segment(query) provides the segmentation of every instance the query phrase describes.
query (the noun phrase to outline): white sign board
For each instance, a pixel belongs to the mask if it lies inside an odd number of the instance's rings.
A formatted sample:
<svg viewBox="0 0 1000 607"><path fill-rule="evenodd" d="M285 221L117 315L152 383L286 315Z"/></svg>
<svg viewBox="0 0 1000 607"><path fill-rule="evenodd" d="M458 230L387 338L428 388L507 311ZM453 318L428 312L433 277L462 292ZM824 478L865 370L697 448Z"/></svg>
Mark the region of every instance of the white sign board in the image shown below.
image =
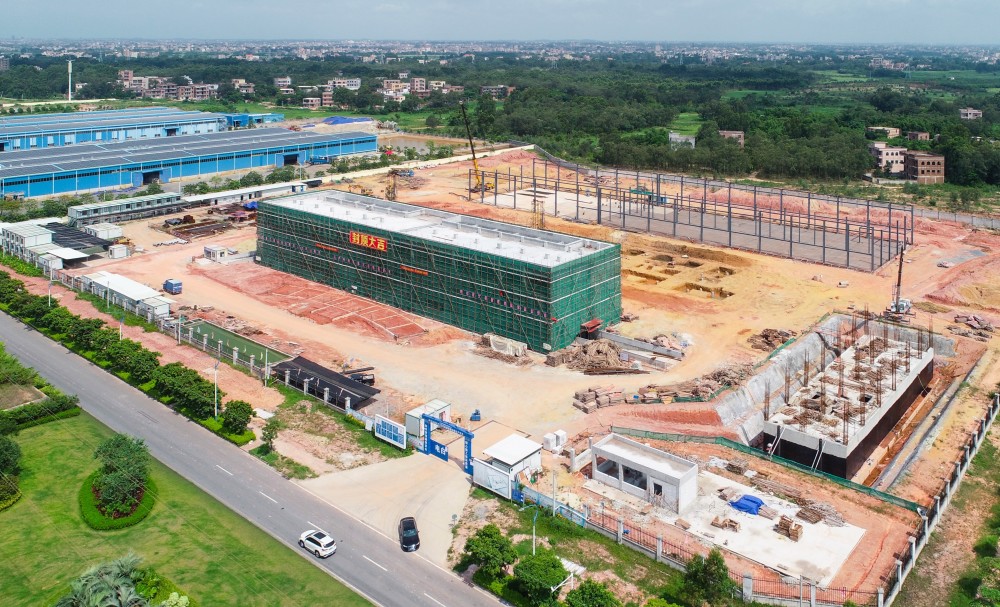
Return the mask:
<svg viewBox="0 0 1000 607"><path fill-rule="evenodd" d="M374 432L376 437L396 446L402 449L406 449L406 430L404 425L390 420L380 415L375 415Z"/></svg>

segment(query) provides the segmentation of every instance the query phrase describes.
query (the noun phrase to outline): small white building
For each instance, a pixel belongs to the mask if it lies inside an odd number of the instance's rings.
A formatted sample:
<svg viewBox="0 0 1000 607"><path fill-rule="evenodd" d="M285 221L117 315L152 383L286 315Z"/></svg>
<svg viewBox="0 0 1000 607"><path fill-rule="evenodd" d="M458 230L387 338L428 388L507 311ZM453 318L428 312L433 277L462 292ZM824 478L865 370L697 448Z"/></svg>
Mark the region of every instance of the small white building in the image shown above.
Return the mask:
<svg viewBox="0 0 1000 607"><path fill-rule="evenodd" d="M541 469L541 455L542 445L518 434L512 434L484 450L483 454L488 459L482 460L477 458L473 460L473 480L475 484L509 499L511 496L517 475L522 472L528 472Z"/></svg>
<svg viewBox="0 0 1000 607"><path fill-rule="evenodd" d="M424 437L422 415L427 414L440 420L450 422L451 420L451 404L438 399L434 399L405 413L405 424L407 434L420 438Z"/></svg>
<svg viewBox="0 0 1000 607"><path fill-rule="evenodd" d="M110 304L122 307L131 312L151 320L170 314L170 305L175 302L164 297L156 290L123 276L104 271L100 271L95 273L79 277L79 283L81 290L92 293L103 298Z"/></svg>
<svg viewBox="0 0 1000 607"><path fill-rule="evenodd" d="M227 255L227 248L217 245L206 245L203 250L205 258L214 261L220 261Z"/></svg>
<svg viewBox="0 0 1000 607"><path fill-rule="evenodd" d="M82 231L90 234L98 238L112 241L123 236L123 228L117 225L110 223L104 222L81 227Z"/></svg>
<svg viewBox="0 0 1000 607"><path fill-rule="evenodd" d="M681 514L694 503L697 496L697 464L666 452L648 446L613 433L592 445L592 478L609 486L645 500L657 506L667 508Z"/></svg>
<svg viewBox="0 0 1000 607"><path fill-rule="evenodd" d="M5 253L13 255L26 260L29 248L52 243L53 232L39 225L29 222L5 224L0 232L0 247Z"/></svg>

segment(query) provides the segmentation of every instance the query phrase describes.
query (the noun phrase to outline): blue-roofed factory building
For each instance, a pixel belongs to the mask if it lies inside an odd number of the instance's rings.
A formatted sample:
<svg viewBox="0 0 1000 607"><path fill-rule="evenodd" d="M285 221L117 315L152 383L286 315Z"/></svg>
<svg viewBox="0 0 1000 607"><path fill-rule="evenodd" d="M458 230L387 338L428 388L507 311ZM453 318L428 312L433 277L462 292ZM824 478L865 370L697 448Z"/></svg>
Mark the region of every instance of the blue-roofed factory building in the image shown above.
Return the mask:
<svg viewBox="0 0 1000 607"><path fill-rule="evenodd" d="M33 197L143 186L155 182L164 183L174 179L203 177L230 171L277 167L311 162L314 157L329 157L377 152L376 135L357 132L330 134L295 132L281 128L265 128L110 142L100 142L0 152L0 195L18 195Z"/></svg>
<svg viewBox="0 0 1000 607"><path fill-rule="evenodd" d="M223 114L153 107L139 109L18 116L0 118L0 152L46 148L86 143L152 139L220 132L232 127L230 120Z"/></svg>

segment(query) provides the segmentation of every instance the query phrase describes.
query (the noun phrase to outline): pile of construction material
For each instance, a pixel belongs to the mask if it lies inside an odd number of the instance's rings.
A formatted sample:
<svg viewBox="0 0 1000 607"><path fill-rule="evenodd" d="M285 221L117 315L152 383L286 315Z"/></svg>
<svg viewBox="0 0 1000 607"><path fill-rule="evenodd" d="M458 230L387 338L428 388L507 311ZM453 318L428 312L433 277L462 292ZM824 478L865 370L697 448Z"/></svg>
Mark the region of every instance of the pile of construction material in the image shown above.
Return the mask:
<svg viewBox="0 0 1000 607"><path fill-rule="evenodd" d="M795 331L784 329L772 329L768 328L757 334L752 335L748 338L748 342L751 348L767 352L770 352L776 349L796 335Z"/></svg>
<svg viewBox="0 0 1000 607"><path fill-rule="evenodd" d="M614 386L595 386L586 390L578 391L574 394L573 406L588 414L598 408L623 404L626 402L624 393L621 389Z"/></svg>
<svg viewBox="0 0 1000 607"><path fill-rule="evenodd" d="M736 387L743 384L753 374L753 367L748 364L736 364L721 368L705 376L697 378L676 385L650 385L640 391L640 394L655 392L659 399L708 399L725 387Z"/></svg>
<svg viewBox="0 0 1000 607"><path fill-rule="evenodd" d="M802 525L793 521L793 519L783 515L780 518L778 523L775 528L777 532L788 537L796 542L800 540L802 533Z"/></svg>
<svg viewBox="0 0 1000 607"><path fill-rule="evenodd" d="M712 521L711 525L721 529L730 529L737 532L740 530L740 524L736 521L727 517L715 516Z"/></svg>
<svg viewBox="0 0 1000 607"><path fill-rule="evenodd" d="M668 335L661 334L651 338L638 337L634 339L663 348L678 351L682 351L687 347L687 343L675 335L668 336Z"/></svg>
<svg viewBox="0 0 1000 607"><path fill-rule="evenodd" d="M994 331L994 327L990 321L977 315L957 315L953 321L958 324L949 326L948 330L955 334L962 336L969 337L985 342L991 338Z"/></svg>
<svg viewBox="0 0 1000 607"><path fill-rule="evenodd" d="M757 475L752 478L751 483L762 490L776 496L780 496L801 507L796 516L811 523L822 521L831 526L841 527L846 525L842 515L830 504L813 500L804 496L800 489L761 477Z"/></svg>
<svg viewBox="0 0 1000 607"><path fill-rule="evenodd" d="M548 354L546 358L546 364L550 366L558 366L564 364L571 369L584 371L593 370L627 370L631 369L621 359L621 349L619 345L607 339L600 339L581 344L574 344L560 350Z"/></svg>
<svg viewBox="0 0 1000 607"><path fill-rule="evenodd" d="M491 333L487 333L482 336L480 341L474 348L475 353L485 357L516 365L529 365L532 361L527 354L527 344L506 338Z"/></svg>

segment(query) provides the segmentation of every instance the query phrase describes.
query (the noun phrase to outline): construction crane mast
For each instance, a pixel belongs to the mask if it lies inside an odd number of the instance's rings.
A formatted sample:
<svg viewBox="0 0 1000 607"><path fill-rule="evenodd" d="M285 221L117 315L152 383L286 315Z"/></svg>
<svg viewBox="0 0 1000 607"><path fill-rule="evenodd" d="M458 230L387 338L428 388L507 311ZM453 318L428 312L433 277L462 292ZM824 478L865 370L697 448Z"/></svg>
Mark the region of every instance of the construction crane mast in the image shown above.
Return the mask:
<svg viewBox="0 0 1000 607"><path fill-rule="evenodd" d="M470 192L484 192L492 189L491 184L484 183L480 176L480 172L475 150L472 132L466 109L464 100L459 102L459 106L470 145L475 178L475 184Z"/></svg>
<svg viewBox="0 0 1000 607"><path fill-rule="evenodd" d="M892 300L886 309L885 316L887 319L895 322L909 322L908 316L913 316L912 303L909 299L902 298L902 281L903 267L905 252L905 244L900 251L899 264L896 283L893 288Z"/></svg>

